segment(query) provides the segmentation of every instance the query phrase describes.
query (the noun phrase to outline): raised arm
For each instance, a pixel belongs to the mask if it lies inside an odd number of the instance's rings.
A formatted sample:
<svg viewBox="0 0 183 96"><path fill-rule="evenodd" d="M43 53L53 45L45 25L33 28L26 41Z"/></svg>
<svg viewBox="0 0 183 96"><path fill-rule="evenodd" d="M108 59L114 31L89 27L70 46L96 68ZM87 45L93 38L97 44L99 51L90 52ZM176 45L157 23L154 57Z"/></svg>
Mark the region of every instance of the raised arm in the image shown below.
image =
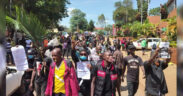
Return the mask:
<svg viewBox="0 0 183 96"><path fill-rule="evenodd" d="M152 64L155 59L158 55L160 48L157 48L154 54L148 61L148 65Z"/></svg>
<svg viewBox="0 0 183 96"><path fill-rule="evenodd" d="M35 67L32 73L31 79L29 87L30 90L33 90L33 83L35 76L36 72L36 68Z"/></svg>
<svg viewBox="0 0 183 96"><path fill-rule="evenodd" d="M94 96L94 92L95 84L96 77L95 76L92 78L91 87L91 96Z"/></svg>

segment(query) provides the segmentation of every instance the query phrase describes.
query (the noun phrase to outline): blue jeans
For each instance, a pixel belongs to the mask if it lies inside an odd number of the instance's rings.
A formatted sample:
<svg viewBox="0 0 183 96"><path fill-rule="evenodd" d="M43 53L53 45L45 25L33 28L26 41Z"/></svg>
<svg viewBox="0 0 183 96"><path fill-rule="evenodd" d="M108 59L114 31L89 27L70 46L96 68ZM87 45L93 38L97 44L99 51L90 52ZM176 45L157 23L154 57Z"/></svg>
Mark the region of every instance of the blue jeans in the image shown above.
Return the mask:
<svg viewBox="0 0 183 96"><path fill-rule="evenodd" d="M127 82L128 94L128 96L134 96L137 91L139 84L140 83L134 82Z"/></svg>

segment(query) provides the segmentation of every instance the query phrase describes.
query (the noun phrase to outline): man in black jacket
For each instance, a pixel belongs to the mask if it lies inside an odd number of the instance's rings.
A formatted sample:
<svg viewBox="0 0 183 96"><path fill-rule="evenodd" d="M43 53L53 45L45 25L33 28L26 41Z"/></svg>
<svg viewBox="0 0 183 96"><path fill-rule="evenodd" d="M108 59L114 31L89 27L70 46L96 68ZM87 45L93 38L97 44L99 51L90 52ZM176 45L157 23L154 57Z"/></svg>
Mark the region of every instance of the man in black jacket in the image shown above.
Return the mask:
<svg viewBox="0 0 183 96"><path fill-rule="evenodd" d="M160 60L160 58L158 58L158 54L160 49L159 48L157 49L156 50L154 54L150 59L150 60L144 62L144 66L146 75L146 85L145 89L146 93L146 96L163 96L167 93L168 93L167 85L166 82L163 70L167 68L168 66L169 61L170 63L171 58L167 58L166 60ZM171 56L171 52L169 49L169 53Z"/></svg>
<svg viewBox="0 0 183 96"><path fill-rule="evenodd" d="M94 75L92 79L91 88L91 96L115 96L116 88L116 84L118 76L117 73L117 69L114 67L113 62L114 60L112 55L110 51L109 53L108 51L103 53L103 60L96 65L95 69L93 69L94 71Z"/></svg>

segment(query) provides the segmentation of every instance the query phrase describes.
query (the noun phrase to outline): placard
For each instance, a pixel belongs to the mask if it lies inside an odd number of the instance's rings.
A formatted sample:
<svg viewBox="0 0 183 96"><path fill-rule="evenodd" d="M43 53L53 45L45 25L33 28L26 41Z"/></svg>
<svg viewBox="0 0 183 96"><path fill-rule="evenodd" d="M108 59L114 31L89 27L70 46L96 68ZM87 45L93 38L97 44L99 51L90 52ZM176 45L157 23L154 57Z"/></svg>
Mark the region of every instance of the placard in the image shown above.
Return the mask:
<svg viewBox="0 0 183 96"><path fill-rule="evenodd" d="M169 47L169 42L160 42L159 49L160 47L159 57L162 58L170 58L170 54L168 53Z"/></svg>
<svg viewBox="0 0 183 96"><path fill-rule="evenodd" d="M162 47L166 48L169 48L170 43L168 42L160 42L159 48L164 48Z"/></svg>
<svg viewBox="0 0 183 96"><path fill-rule="evenodd" d="M27 58L24 47L22 45L18 45L16 46L11 48L12 53L15 64L18 71L24 71L28 69L28 63Z"/></svg>
<svg viewBox="0 0 183 96"><path fill-rule="evenodd" d="M87 64L90 64L90 62L88 61L84 62L78 62L77 65L77 77L80 78L88 80L90 79L90 69L88 69Z"/></svg>

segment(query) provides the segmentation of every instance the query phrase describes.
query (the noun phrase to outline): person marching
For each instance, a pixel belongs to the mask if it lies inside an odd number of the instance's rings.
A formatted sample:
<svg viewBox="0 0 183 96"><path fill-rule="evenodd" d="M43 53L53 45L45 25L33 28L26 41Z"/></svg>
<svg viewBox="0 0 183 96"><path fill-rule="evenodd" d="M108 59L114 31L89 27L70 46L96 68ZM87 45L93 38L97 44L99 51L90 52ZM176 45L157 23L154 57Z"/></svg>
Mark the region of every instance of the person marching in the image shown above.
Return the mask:
<svg viewBox="0 0 183 96"><path fill-rule="evenodd" d="M71 61L66 60L62 57L61 50L60 48L57 48L53 49L52 53L52 57L54 62L53 63L50 67L49 72L47 85L45 93L46 96L78 96L79 87L78 84L76 74L73 66L71 62Z"/></svg>
<svg viewBox="0 0 183 96"><path fill-rule="evenodd" d="M128 70L127 73L127 82L128 92L128 96L134 96L137 91L139 83L139 67L140 67L143 73L143 78L145 78L145 73L142 58L136 55L135 56L135 51L136 49L134 45L130 45L128 46L130 54L131 55L126 56L123 61L124 61L123 65L124 63L124 66L122 75L123 77L126 69L126 65Z"/></svg>
<svg viewBox="0 0 183 96"><path fill-rule="evenodd" d="M103 60L96 65L95 69L93 69L94 71L94 76L92 77L91 90L91 96L117 96L115 95L116 89L116 85L118 76L117 72L117 68L114 67L113 62L114 60L112 55L111 52L108 51L103 53Z"/></svg>
<svg viewBox="0 0 183 96"><path fill-rule="evenodd" d="M144 66L146 74L146 84L145 86L146 96L165 96L166 93L168 93L168 89L167 86L166 81L163 70L165 70L168 66L169 61L170 63L171 57L169 58L164 59L166 60L159 60L162 59L158 57L158 56L160 49L161 48L157 48L155 52L151 58L147 61L144 62ZM168 52L170 55L170 57L172 53L170 49Z"/></svg>

